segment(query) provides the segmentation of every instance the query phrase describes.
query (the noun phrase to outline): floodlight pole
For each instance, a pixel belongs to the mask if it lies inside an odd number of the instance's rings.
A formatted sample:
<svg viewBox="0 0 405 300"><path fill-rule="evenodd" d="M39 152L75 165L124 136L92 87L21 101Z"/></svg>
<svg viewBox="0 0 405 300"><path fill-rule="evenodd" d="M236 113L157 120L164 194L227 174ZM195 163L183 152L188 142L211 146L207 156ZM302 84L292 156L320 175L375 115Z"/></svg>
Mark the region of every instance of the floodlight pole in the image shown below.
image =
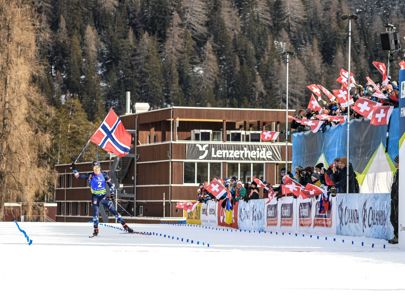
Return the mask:
<svg viewBox="0 0 405 300"><path fill-rule="evenodd" d="M346 18L349 22L348 37L348 73L347 77L348 79L347 102L347 144L346 155L347 159L346 172L346 192L348 195L349 191L349 185L350 179L349 181L350 167L350 102L351 76L351 31L352 33L351 26L351 20L355 20L359 17L358 16L354 14L350 15L345 15L341 16L342 20L346 20Z"/></svg>

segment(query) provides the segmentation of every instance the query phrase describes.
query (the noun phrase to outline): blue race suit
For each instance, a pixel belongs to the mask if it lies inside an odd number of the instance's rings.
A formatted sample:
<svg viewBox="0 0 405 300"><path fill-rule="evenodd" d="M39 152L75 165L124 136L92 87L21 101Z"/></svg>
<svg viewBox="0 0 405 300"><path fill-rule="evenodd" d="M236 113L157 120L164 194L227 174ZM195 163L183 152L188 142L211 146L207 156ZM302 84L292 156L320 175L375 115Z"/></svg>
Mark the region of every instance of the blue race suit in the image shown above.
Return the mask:
<svg viewBox="0 0 405 300"><path fill-rule="evenodd" d="M99 209L100 203L111 212L119 222L124 226L125 222L122 217L115 209L113 202L109 199L106 198L107 191L106 188L107 183L109 187L113 187L110 179L106 173L100 173L97 175L94 173L90 173L88 174L80 174L79 178L82 178L87 180L92 192L92 204L93 220L94 228L98 228L99 218Z"/></svg>

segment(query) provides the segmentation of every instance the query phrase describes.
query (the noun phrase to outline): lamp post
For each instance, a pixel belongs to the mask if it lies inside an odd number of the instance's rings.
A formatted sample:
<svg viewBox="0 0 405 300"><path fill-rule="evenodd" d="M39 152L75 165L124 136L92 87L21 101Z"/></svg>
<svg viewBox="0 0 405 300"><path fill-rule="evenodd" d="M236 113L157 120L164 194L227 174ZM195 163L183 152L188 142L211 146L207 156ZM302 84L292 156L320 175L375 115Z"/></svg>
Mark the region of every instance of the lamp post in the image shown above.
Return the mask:
<svg viewBox="0 0 405 300"><path fill-rule="evenodd" d="M347 158L346 185L346 192L348 195L349 191L349 181L350 159L350 149L349 151L350 143L350 107L349 103L350 99L351 79L351 21L353 20L357 20L358 16L354 14L350 14L352 15L342 15L341 18L343 20L348 20L348 28L349 26L348 33L348 76L347 74L348 80L347 103L347 149L346 154Z"/></svg>
<svg viewBox="0 0 405 300"><path fill-rule="evenodd" d="M287 50L286 48L286 44L285 42L281 42L275 41L274 43L277 51L278 51L282 58L286 63L286 102L285 123L285 165L286 175L288 171L288 121L289 99L289 59L293 52Z"/></svg>

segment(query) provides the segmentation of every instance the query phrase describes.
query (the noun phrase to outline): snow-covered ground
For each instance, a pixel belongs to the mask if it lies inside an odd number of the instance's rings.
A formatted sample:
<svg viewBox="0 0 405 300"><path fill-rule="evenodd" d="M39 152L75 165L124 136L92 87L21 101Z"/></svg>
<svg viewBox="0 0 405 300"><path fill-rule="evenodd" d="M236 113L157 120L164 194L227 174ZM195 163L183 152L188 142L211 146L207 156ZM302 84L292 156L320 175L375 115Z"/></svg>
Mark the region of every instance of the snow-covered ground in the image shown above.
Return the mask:
<svg viewBox="0 0 405 300"><path fill-rule="evenodd" d="M31 247L14 222L0 224L0 299L106 299L273 299L277 297L307 299L381 299L388 296L392 299L405 299L405 253L381 240L335 236L315 236L305 235L245 232L180 225L157 225L131 224L135 230L149 232L153 235L127 234L117 229L120 225L110 224L114 227L100 226L100 236L91 239L87 237L92 231L91 223L18 223L33 242Z"/></svg>

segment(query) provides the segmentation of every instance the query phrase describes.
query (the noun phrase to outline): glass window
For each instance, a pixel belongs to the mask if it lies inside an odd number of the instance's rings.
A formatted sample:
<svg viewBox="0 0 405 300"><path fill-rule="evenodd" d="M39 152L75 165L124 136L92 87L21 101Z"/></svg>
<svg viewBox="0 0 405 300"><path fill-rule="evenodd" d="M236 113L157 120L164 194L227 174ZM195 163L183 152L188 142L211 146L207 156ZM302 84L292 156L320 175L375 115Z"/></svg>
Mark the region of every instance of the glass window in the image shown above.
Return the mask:
<svg viewBox="0 0 405 300"><path fill-rule="evenodd" d="M64 176L66 175L59 175L59 187L62 188L63 188L65 184L64 181Z"/></svg>
<svg viewBox="0 0 405 300"><path fill-rule="evenodd" d="M211 140L216 141L222 141L222 132L220 131L213 131L213 139Z"/></svg>
<svg viewBox="0 0 405 300"><path fill-rule="evenodd" d="M63 212L62 208L62 204L63 203L59 202L57 204L57 215L62 215L62 210Z"/></svg>
<svg viewBox="0 0 405 300"><path fill-rule="evenodd" d="M197 183L201 183L205 181L208 181L208 163L197 163Z"/></svg>
<svg viewBox="0 0 405 300"><path fill-rule="evenodd" d="M230 178L233 176L237 176L235 177L239 178L238 169L238 163L228 163L228 173L227 177Z"/></svg>
<svg viewBox="0 0 405 300"><path fill-rule="evenodd" d="M66 215L71 215L71 203L70 202L66 202L65 206L66 210Z"/></svg>
<svg viewBox="0 0 405 300"><path fill-rule="evenodd" d="M250 133L250 142L260 142L260 133Z"/></svg>
<svg viewBox="0 0 405 300"><path fill-rule="evenodd" d="M251 173L251 164L249 163L241 163L240 166L240 177L243 183L244 182L250 182L252 180Z"/></svg>
<svg viewBox="0 0 405 300"><path fill-rule="evenodd" d="M199 141L200 139L200 133L194 133L194 140L195 140Z"/></svg>
<svg viewBox="0 0 405 300"><path fill-rule="evenodd" d="M211 181L214 177L221 178L222 178L221 173L221 163L210 163L210 179Z"/></svg>
<svg viewBox="0 0 405 300"><path fill-rule="evenodd" d="M201 132L201 141L210 141L211 139L211 133L209 132Z"/></svg>
<svg viewBox="0 0 405 300"><path fill-rule="evenodd" d="M232 132L231 135L231 141L241 141L241 132Z"/></svg>
<svg viewBox="0 0 405 300"><path fill-rule="evenodd" d="M253 163L253 176L257 178L264 178L264 164L262 163Z"/></svg>
<svg viewBox="0 0 405 300"><path fill-rule="evenodd" d="M88 216L89 208L88 210L89 206L88 208L88 203L84 203L83 205L84 205L83 215L86 216Z"/></svg>
<svg viewBox="0 0 405 300"><path fill-rule="evenodd" d="M72 175L70 174L65 175L67 176L67 187L72 187Z"/></svg>
<svg viewBox="0 0 405 300"><path fill-rule="evenodd" d="M195 163L193 162L184 162L184 183L195 183Z"/></svg>

